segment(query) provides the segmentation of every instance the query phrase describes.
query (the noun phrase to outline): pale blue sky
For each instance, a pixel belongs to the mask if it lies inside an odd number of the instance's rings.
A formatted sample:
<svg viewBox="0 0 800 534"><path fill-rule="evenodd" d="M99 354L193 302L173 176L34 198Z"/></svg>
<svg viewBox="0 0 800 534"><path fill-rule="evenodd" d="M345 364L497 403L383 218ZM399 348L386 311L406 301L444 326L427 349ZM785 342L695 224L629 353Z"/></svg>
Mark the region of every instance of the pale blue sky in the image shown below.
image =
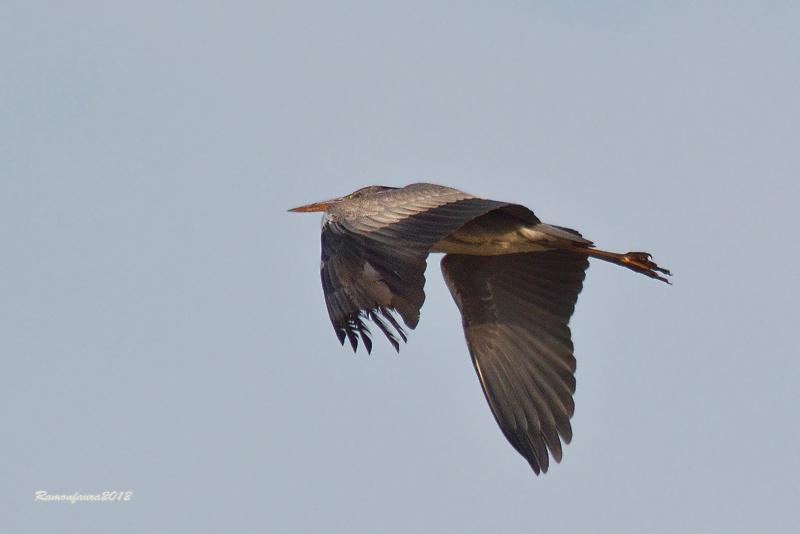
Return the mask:
<svg viewBox="0 0 800 534"><path fill-rule="evenodd" d="M800 393L798 202L800 198L800 6L787 2L310 2L202 2L6 2L0 12L0 340L0 529L4 532L614 532L797 532L800 527ZM285 213L291 207L345 194L369 184L400 185L422 181L440 183L486 197L525 204L546 222L576 228L603 249L648 251L675 275L670 287L606 264L592 263L572 324L578 362L574 438L560 463L538 478L503 438L486 406L463 339L458 312L431 257L421 322L399 355L381 338L370 356L339 347L326 313L319 281L319 216ZM60 494L132 491L128 503L35 503L36 491Z"/></svg>

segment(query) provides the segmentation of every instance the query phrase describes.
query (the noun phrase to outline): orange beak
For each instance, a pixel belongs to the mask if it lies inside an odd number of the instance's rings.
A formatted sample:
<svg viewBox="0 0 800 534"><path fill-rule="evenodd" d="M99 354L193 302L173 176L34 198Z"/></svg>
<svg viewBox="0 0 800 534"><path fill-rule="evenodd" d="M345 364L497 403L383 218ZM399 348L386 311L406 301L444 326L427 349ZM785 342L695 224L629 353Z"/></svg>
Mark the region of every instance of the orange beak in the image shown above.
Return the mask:
<svg viewBox="0 0 800 534"><path fill-rule="evenodd" d="M290 212L316 212L325 211L328 207L328 206L334 202L332 199L327 201L319 202L295 208L288 210Z"/></svg>

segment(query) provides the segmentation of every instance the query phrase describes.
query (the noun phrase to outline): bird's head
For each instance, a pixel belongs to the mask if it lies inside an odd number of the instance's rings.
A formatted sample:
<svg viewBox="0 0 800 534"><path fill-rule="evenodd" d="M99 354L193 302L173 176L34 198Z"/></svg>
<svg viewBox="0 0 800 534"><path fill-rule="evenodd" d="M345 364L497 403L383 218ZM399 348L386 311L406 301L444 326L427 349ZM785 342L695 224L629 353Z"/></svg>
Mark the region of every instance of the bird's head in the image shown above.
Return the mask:
<svg viewBox="0 0 800 534"><path fill-rule="evenodd" d="M350 194L343 197L302 206L288 210L290 212L316 212L325 211L333 204L358 198L366 195L373 194L397 188L385 186L369 186L360 189Z"/></svg>

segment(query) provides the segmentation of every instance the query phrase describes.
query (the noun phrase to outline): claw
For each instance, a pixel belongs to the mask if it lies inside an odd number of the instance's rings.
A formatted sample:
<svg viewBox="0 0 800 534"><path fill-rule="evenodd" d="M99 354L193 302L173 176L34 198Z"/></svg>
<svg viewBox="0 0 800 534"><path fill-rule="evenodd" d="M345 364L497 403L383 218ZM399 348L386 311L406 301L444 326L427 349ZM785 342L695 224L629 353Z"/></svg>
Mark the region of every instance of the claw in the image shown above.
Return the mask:
<svg viewBox="0 0 800 534"><path fill-rule="evenodd" d="M596 249L585 246L577 246L570 244L558 244L558 248L564 249L615 264L623 266L652 278L660 280L671 285L670 280L658 274L658 272L671 277L670 271L659 266L655 262L651 261L651 254L644 252L629 252L626 254L615 253Z"/></svg>
<svg viewBox="0 0 800 534"><path fill-rule="evenodd" d="M629 252L620 258L621 265L652 278L663 281L671 285L668 279L659 275L658 272L671 276L670 271L659 266L654 262L650 260L652 256L648 253L642 252Z"/></svg>

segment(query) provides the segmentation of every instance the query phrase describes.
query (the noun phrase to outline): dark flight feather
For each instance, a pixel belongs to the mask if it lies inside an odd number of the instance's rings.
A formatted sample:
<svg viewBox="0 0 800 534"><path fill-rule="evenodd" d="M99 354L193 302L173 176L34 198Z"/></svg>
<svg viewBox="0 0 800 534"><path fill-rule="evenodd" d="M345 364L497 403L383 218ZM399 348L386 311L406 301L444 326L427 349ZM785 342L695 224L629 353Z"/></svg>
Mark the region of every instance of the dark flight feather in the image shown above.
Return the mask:
<svg viewBox="0 0 800 534"><path fill-rule="evenodd" d="M578 297L588 264L586 256L566 251L549 251L494 256L445 255L441 265L446 282L461 312L465 335L472 359L487 400L498 424L511 445L526 458L535 472L546 472L549 464L548 449L557 463L563 457L559 437L568 444L572 437L570 419L574 411L575 361L568 323Z"/></svg>

